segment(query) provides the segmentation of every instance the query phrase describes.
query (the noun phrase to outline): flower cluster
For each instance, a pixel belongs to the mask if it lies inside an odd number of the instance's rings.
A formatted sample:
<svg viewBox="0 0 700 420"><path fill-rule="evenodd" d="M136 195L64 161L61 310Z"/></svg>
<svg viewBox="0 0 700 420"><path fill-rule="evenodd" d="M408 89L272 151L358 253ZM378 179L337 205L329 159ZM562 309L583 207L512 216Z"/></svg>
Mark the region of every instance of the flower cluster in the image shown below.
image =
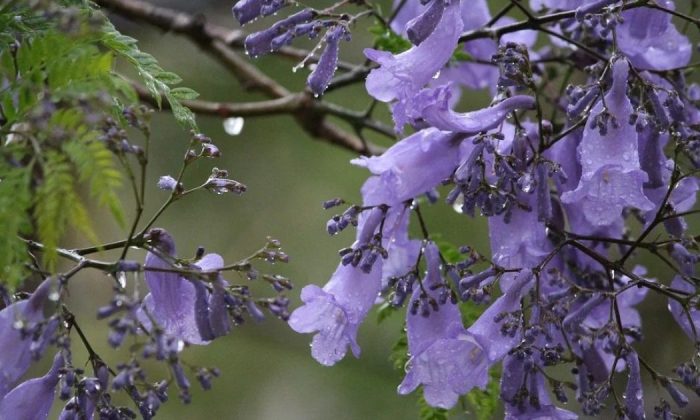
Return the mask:
<svg viewBox="0 0 700 420"><path fill-rule="evenodd" d="M667 390L670 399L681 408L689 402L681 387L699 392L696 358L667 375L655 370L634 348L644 338L638 306L650 292L668 299L670 312L682 330L696 344L700 338L695 269L698 247L683 216L691 214L698 188L695 145L700 137L697 86L685 81L683 70L690 60L691 43L672 23L673 1L663 0L653 7L644 2L541 0L514 2L504 10L521 9L531 19L517 24L502 12L492 18L485 0L396 1L391 28L413 44L401 53L366 48L365 56L375 64L365 82L369 95L390 105L397 133L410 126L413 131L379 156L352 160L371 174L361 189L363 202L330 219L327 232L334 234L353 224L358 229L355 243L341 251L341 263L323 288L311 284L301 291L302 306L293 312L288 324L299 333L313 333L312 356L322 364L333 365L344 357L348 348L358 357L357 330L375 304L405 307L409 359L399 393L404 394L421 387L426 401L434 407L451 408L472 389L487 387L492 369L501 364L500 394L508 418L576 418L577 414L558 406L574 395L584 415L596 415L611 404L622 418L644 419L643 372ZM434 243L419 210L425 194L432 202L443 189L447 192L445 201L460 213L488 217L491 247L490 259L464 247L464 261L450 261ZM643 251L658 257L677 272L672 279L650 279L635 257ZM485 88L493 94L490 107L468 112L457 111L463 91ZM466 304L482 306L480 317L466 326L458 308ZM424 238L411 239L407 230L413 213L420 223ZM671 416L672 405L664 399L655 404L658 415ZM616 389L615 374L627 370L628 378L625 390ZM571 365L572 377L556 379L563 372L550 367ZM570 68L562 83L557 67L562 58ZM536 37L549 37L553 45L536 49ZM332 200L325 208L344 203ZM550 12L546 20L535 15Z"/></svg>

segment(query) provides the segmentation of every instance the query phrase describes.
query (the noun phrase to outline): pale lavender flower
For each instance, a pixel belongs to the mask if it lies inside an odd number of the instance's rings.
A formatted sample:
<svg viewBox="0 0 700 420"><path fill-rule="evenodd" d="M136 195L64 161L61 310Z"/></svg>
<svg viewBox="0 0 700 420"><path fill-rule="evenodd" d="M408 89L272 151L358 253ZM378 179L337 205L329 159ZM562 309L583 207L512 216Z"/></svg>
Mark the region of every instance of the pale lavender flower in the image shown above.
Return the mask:
<svg viewBox="0 0 700 420"><path fill-rule="evenodd" d="M150 291L144 299L140 320L146 327L150 327L152 317L166 334L192 344L206 344L216 337L227 333L230 328L226 322L222 320L222 303L223 297L221 289L226 287L226 283L221 279L216 280L215 293L211 294L202 280L184 278L181 274L172 271L176 253L174 241L171 235L162 229L152 229L150 233L151 241L156 251L147 254L144 266L146 270L145 279ZM206 271L212 271L223 267L223 260L218 254L207 254L195 264L196 268Z"/></svg>
<svg viewBox="0 0 700 420"><path fill-rule="evenodd" d="M49 327L39 336L39 342L35 343L31 336L22 336L21 328L30 328L41 322L45 321L44 308L48 301L49 295L54 283L51 279L47 279L37 288L29 299L13 303L0 311L0 398L10 390L24 374L36 357L40 356L43 351L52 331ZM32 353L31 348L37 348L37 352Z"/></svg>
<svg viewBox="0 0 700 420"><path fill-rule="evenodd" d="M369 94L380 101L387 102L397 101L404 106L408 102L412 100L415 94L432 80L451 57L463 27L458 1L453 1L445 9L439 22L432 33L419 45L397 55L393 55L388 52L369 49L365 49L365 55L371 60L377 63L381 66L371 71L367 78L366 87ZM396 126L400 129L403 125L403 121L399 120Z"/></svg>
<svg viewBox="0 0 700 420"><path fill-rule="evenodd" d="M690 61L692 53L692 45L686 36L682 35L673 24L671 14L650 8L643 7L623 12L623 22L616 27L617 46L629 59L633 66L639 69L660 70L669 70L687 65ZM675 6L673 0L657 0L660 6L673 10Z"/></svg>
<svg viewBox="0 0 700 420"><path fill-rule="evenodd" d="M294 311L291 315L289 321L291 328L300 333L316 333L312 342L312 355L319 363L329 366L334 364L344 357L349 345L355 357L359 357L360 348L356 340L358 327L374 304L381 288L383 259L379 258L366 272L359 266L340 264L328 283L322 289L315 285L308 285L302 289L301 296L304 305ZM368 241L378 227L378 221L362 213L358 225L358 232L356 244Z"/></svg>
<svg viewBox="0 0 700 420"><path fill-rule="evenodd" d="M501 380L501 397L506 406L505 419L510 420L535 420L539 419L564 420L571 420L579 418L574 413L557 407L552 404L544 382L544 377L537 369L532 360L526 360L529 356L517 354L506 356L503 365L503 374ZM528 393L522 393L523 388Z"/></svg>
<svg viewBox="0 0 700 420"><path fill-rule="evenodd" d="M362 157L350 161L356 165L365 167L377 177L364 187L363 193L366 197L380 192L381 197L379 201L370 199L369 204L385 204L392 205L420 195L430 190L450 175L459 162L461 137L432 128L419 131L397 143L380 156L372 157Z"/></svg>
<svg viewBox="0 0 700 420"><path fill-rule="evenodd" d="M578 149L582 168L582 175L577 189L561 195L562 202L569 204L578 203L587 219L593 226L607 226L618 220L624 207L633 207L645 211L653 210L653 203L643 195L643 185L648 179L647 174L640 169L638 150L637 132L628 122L632 111L632 107L626 95L629 66L626 60L618 59L613 66L613 85L605 97L605 106L601 100L593 107L589 120L598 118L596 126L587 125Z"/></svg>
<svg viewBox="0 0 700 420"><path fill-rule="evenodd" d="M62 355L59 352L54 358L52 366L45 376L28 380L19 385L4 396L0 402L0 418L5 419L40 420L47 419L54 400L56 386L60 379L59 375L64 363Z"/></svg>
<svg viewBox="0 0 700 420"><path fill-rule="evenodd" d="M406 367L407 373L398 390L400 394L406 394L415 390L419 385L423 386L425 400L432 406L447 408L453 407L460 396L475 387L483 388L487 385L489 378L488 372L489 362L486 352L477 340L466 332L463 327L459 310L454 304L447 302L427 316L420 313L411 313L410 308L407 317L407 330L409 350L411 356ZM441 284L440 263L437 248L433 242L426 244L425 253L428 269L423 285L432 299L438 299L439 290L430 290ZM413 299L419 299L423 290L417 287L413 295Z"/></svg>

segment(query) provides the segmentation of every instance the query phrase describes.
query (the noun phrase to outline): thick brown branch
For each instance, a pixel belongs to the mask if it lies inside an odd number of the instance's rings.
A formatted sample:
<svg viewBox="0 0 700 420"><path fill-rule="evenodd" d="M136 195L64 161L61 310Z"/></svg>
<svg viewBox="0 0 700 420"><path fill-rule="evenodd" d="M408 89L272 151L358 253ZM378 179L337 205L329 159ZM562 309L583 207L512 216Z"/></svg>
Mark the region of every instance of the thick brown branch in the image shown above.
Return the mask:
<svg viewBox="0 0 700 420"><path fill-rule="evenodd" d="M352 124L356 123L354 119L360 117L351 113L333 113L334 108L326 108L325 104L315 100L305 93L296 93L274 99L255 102L233 103L194 100L182 101L183 104L197 114L215 116L223 118L235 116L246 117L287 114L294 116L305 131L313 137L324 139L330 143L361 154L370 155L379 155L385 150L371 143L365 143L359 138L347 132L324 120L326 114L336 115ZM157 108L158 104L145 87L134 83L132 84L142 101ZM388 129L376 121L368 120L363 126L385 134ZM164 101L161 106L167 109L170 105Z"/></svg>

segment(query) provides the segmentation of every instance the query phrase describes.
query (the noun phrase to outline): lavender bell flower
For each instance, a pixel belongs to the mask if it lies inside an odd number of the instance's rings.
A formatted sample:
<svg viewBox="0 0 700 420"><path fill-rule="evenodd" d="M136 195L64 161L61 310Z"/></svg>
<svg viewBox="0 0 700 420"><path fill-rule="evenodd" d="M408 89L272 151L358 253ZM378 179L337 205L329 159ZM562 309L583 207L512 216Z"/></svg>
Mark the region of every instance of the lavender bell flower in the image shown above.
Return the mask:
<svg viewBox="0 0 700 420"><path fill-rule="evenodd" d="M501 285L505 293L495 301L477 320L467 331L472 334L485 350L491 364L499 361L522 340L522 335L517 324L515 329L509 327L509 314L520 310L520 300L531 289L534 282L534 277L532 271L524 268L516 277L511 284ZM519 324L520 318L515 317Z"/></svg>
<svg viewBox="0 0 700 420"><path fill-rule="evenodd" d="M673 23L671 14L659 10L643 7L623 12L622 16L624 21L616 27L617 44L619 48L636 68L663 71L685 66L690 62L693 48L688 38L680 33ZM673 10L675 6L673 0L657 0L658 5Z"/></svg>
<svg viewBox="0 0 700 420"><path fill-rule="evenodd" d="M504 361L503 374L501 381L501 397L506 403L505 420L535 420L540 419L563 420L573 420L579 417L573 413L557 407L552 404L544 382L544 378L534 365L530 370L526 366L532 365L532 361L527 361L517 354L507 356ZM527 390L527 394L523 393L522 389Z"/></svg>
<svg viewBox="0 0 700 420"><path fill-rule="evenodd" d="M441 20L436 26L434 31L419 45L397 55L393 55L388 52L369 49L364 50L365 56L381 66L371 71L367 78L366 87L369 94L378 100L385 102L398 101L401 108L410 108L409 102L413 100L414 95L434 78L451 57L463 27L459 6L460 2L456 0L452 0L443 12ZM395 117L397 125L400 130L405 122L404 118Z"/></svg>
<svg viewBox="0 0 700 420"><path fill-rule="evenodd" d="M356 358L361 352L356 340L358 327L374 304L381 287L382 267L382 258L374 263L369 272L364 271L358 266L340 264L328 283L322 289L315 285L308 285L302 289L301 296L304 305L294 311L291 315L289 321L291 328L300 333L316 333L312 342L312 356L320 363L327 366L333 365L344 357L349 345ZM376 230L381 220L362 214L358 224L358 242L366 241Z"/></svg>
<svg viewBox="0 0 700 420"><path fill-rule="evenodd" d="M48 302L49 294L53 286L53 280L47 279L37 288L29 299L13 303L0 311L0 399L10 390L25 373L33 361L35 357L40 356L46 344L50 338L51 329L47 328L40 339L42 343L38 343L39 352L33 355L30 349L33 345L32 337L23 337L21 332L17 328L18 324L29 326L44 321L44 306Z"/></svg>
<svg viewBox="0 0 700 420"><path fill-rule="evenodd" d="M640 169L637 135L635 128L627 123L632 112L632 107L626 94L629 66L626 60L618 59L613 65L613 82L610 90L605 97L606 110L602 101L598 102L591 111L591 115L601 117L607 110L610 114L610 120L602 120L596 128L587 124L578 150L582 167L582 175L577 189L562 194L561 201L567 204L578 203L589 222L595 226L607 226L619 219L624 207L634 207L646 212L654 208L654 204L643 194L643 185L648 179L647 174Z"/></svg>
<svg viewBox="0 0 700 420"><path fill-rule="evenodd" d="M382 191L382 200L376 203L371 199L370 204L385 204L392 205L420 195L433 188L450 175L459 162L459 148L462 137L432 128L420 131L398 142L380 156L372 157L361 157L350 162L356 165L364 167L378 177L370 179L369 183L363 189L363 194L371 195L373 191Z"/></svg>
<svg viewBox="0 0 700 420"><path fill-rule="evenodd" d="M493 128L505 120L509 112L515 109L532 107L534 103L532 97L520 96L510 98L494 106L480 110L461 114L455 113L445 106L449 99L448 89L440 89L435 91L444 103L444 107L440 105L429 106L423 111L427 120L438 128L427 128L401 140L379 157L361 157L350 162L366 168L379 177L370 183L371 188L365 187L369 194L374 190L390 196L381 201L371 204L389 204L398 203L418 196L430 190L449 177L462 159L464 155L468 155L473 145L467 142L461 142L464 138Z"/></svg>
<svg viewBox="0 0 700 420"><path fill-rule="evenodd" d="M0 402L0 418L5 419L40 420L47 419L54 400L56 386L59 381L59 372L64 363L62 355L59 352L55 357L51 368L47 374L41 377L28 380L19 385L4 396Z"/></svg>
<svg viewBox="0 0 700 420"><path fill-rule="evenodd" d="M139 315L141 322L147 327L151 325L150 316L154 319L166 334L180 339L191 344L206 344L213 339L228 332L227 324L221 320L221 300L223 296L220 291L212 295L201 280L186 279L178 273L154 270L160 269L173 270L172 262L160 256L175 258L175 245L172 237L164 229L152 229L150 233L152 243L159 253L148 252L144 266L146 270L145 279L150 291L144 299L142 310L146 312ZM205 272L223 267L223 259L217 254L208 254L194 265ZM226 286L220 278L215 289ZM217 326L212 329L212 324Z"/></svg>
<svg viewBox="0 0 700 420"><path fill-rule="evenodd" d="M475 387L483 388L488 384L489 376L488 371L489 363L487 355L482 346L470 335L463 328L459 309L453 304L448 302L426 316L420 313L411 314L410 308L407 317L407 330L409 350L411 357L406 367L407 373L398 390L400 394L408 394L422 384L426 401L432 406L450 408L455 405L459 397ZM440 285L442 281L440 274L440 263L437 247L431 242L425 247L425 254L428 270L423 284L430 297L438 300L439 290L431 290L432 287ZM417 287L412 299L418 299L422 291Z"/></svg>

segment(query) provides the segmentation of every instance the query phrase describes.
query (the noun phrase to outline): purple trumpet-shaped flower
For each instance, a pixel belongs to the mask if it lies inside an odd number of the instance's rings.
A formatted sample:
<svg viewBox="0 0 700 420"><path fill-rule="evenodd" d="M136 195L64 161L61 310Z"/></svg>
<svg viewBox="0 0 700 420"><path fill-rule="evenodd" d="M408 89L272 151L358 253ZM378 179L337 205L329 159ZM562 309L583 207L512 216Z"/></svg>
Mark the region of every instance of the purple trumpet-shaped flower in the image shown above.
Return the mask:
<svg viewBox="0 0 700 420"><path fill-rule="evenodd" d="M377 177L369 180L363 189L363 195L371 197L367 204L396 204L420 195L432 189L450 175L459 162L459 154L460 144L463 136L428 128L412 135L397 143L380 156L374 157L363 157L350 161L356 165L365 167ZM372 194L380 194L379 201L371 198Z"/></svg>
<svg viewBox="0 0 700 420"><path fill-rule="evenodd" d="M380 288L381 269L375 265L370 273L365 273L357 267L349 265L345 266L341 264L323 289L313 285L306 286L302 291L301 296L304 305L292 313L289 322L290 326L296 331L302 333L312 333L317 332L312 341L312 355L319 363L329 366L334 364L344 357L349 344L354 355L358 358L360 352L360 348L356 340L357 332L359 325L373 305Z"/></svg>
<svg viewBox="0 0 700 420"><path fill-rule="evenodd" d="M319 363L329 366L334 364L344 357L349 345L356 358L361 352L356 340L358 328L375 302L381 288L383 259L379 258L365 271L360 265L340 264L328 283L322 289L315 285L308 285L302 289L301 296L304 305L294 311L291 315L289 321L291 328L300 333L316 333L312 342L312 355ZM362 214L359 220L356 245L366 243L373 235L380 221L372 216L382 209L376 208L368 215Z"/></svg>
<svg viewBox="0 0 700 420"><path fill-rule="evenodd" d="M447 108L429 107L424 110L425 117L439 129L430 128L419 131L397 143L380 156L374 157L353 159L352 164L365 167L378 177L364 187L370 197L374 191L381 191L382 201L370 200L369 204L389 204L398 203L418 196L431 190L451 175L457 166L470 152L473 147L471 143L461 141L466 137L494 128L506 118L509 112L515 109L532 107L534 103L531 97L517 96L506 100L494 106L465 114L457 114ZM438 94L446 104L449 99L448 89L440 89Z"/></svg>
<svg viewBox="0 0 700 420"><path fill-rule="evenodd" d="M408 394L422 384L426 401L432 406L450 408L455 405L459 397L475 387L483 388L487 385L489 378L488 370L489 362L486 352L478 341L466 332L462 325L461 316L458 308L449 301L427 315L420 313L412 313L410 309L407 315L407 330L409 350L411 356L406 367L407 373L398 390L400 394ZM430 290L441 285L440 262L437 248L433 242L426 244L425 253L427 264L427 274L422 284L431 299L438 299L440 290ZM415 289L412 299L420 299L422 291L420 287Z"/></svg>
<svg viewBox="0 0 700 420"><path fill-rule="evenodd" d="M503 374L501 380L501 397L506 403L505 420L535 420L540 419L563 420L571 420L579 418L574 413L557 407L552 404L544 382L544 378L537 368L536 362L532 360L532 356L517 354L505 357L503 368Z"/></svg>
<svg viewBox="0 0 700 420"><path fill-rule="evenodd" d="M64 363L62 355L59 352L55 357L51 368L47 374L41 377L31 379L19 385L3 397L0 401L0 418L5 419L40 420L47 419L54 400L56 386L59 381L59 372Z"/></svg>
<svg viewBox="0 0 700 420"><path fill-rule="evenodd" d="M145 277L150 293L145 297L141 313L138 317L146 327L150 327L152 318L166 334L177 338L192 344L205 344L217 337L226 334L231 329L226 314L224 299L227 283L219 276L214 282L214 293L210 292L204 282L196 279L188 279L172 271L175 254L175 244L169 233L161 229L152 229L150 233L151 240L158 253L148 252L144 266L146 270ZM218 254L207 254L194 265L202 271L212 271L223 267L223 260Z"/></svg>
<svg viewBox="0 0 700 420"><path fill-rule="evenodd" d="M523 95L511 97L493 106L475 111L460 114L455 112L450 109L450 90L445 88L437 90L436 100L431 104L423 109L422 115L427 122L439 130L450 131L472 135L495 128L505 120L509 113L517 109L534 109L535 105L535 101L532 97Z"/></svg>
<svg viewBox="0 0 700 420"><path fill-rule="evenodd" d="M53 283L52 279L47 279L37 288L29 299L13 303L0 311L0 399L10 390L25 373L33 361L41 355L54 329L47 326L36 340L31 336L24 336L20 330L25 327L30 328L45 320L44 313L44 307L47 302ZM37 349L33 352L29 350Z"/></svg>
<svg viewBox="0 0 700 420"><path fill-rule="evenodd" d="M534 284L534 277L532 271L524 268L515 278L511 284L507 284L504 294L491 305L468 330L482 346L488 356L490 363L498 362L502 358L522 340L520 327L522 320L520 300Z"/></svg>
<svg viewBox="0 0 700 420"><path fill-rule="evenodd" d="M322 94L326 90L337 67L339 47L340 39L349 35L345 27L341 25L338 25L328 31L325 37L326 46L315 68L308 78L307 83L312 92L317 96Z"/></svg>
<svg viewBox="0 0 700 420"><path fill-rule="evenodd" d="M451 57L463 27L459 6L460 2L453 0L444 10L442 17L432 33L428 36L417 46L397 55L393 55L388 52L369 49L364 50L366 57L380 65L380 67L371 71L367 78L366 87L369 94L378 100L385 102L399 101L395 105L394 117L396 122L396 128L400 130L406 121L406 110L414 108L411 104L416 94L434 78Z"/></svg>
<svg viewBox="0 0 700 420"><path fill-rule="evenodd" d="M629 66L626 60L618 59L613 65L613 81L611 89L605 96L605 100L597 103L593 108L589 120L594 119L596 126L587 125L578 148L582 169L580 182L576 190L564 193L561 197L563 203L580 205L587 220L594 226L607 226L618 220L624 207L633 207L645 211L653 210L654 204L643 194L643 185L648 179L647 174L640 169L637 134L635 128L628 124L633 109L626 95Z"/></svg>
<svg viewBox="0 0 700 420"><path fill-rule="evenodd" d="M622 12L623 22L616 27L617 44L619 48L636 68L663 71L685 66L690 62L692 51L692 45L687 37L681 34L676 28L672 21L672 15L663 11L644 7ZM673 0L658 0L660 6L673 10L675 6Z"/></svg>

